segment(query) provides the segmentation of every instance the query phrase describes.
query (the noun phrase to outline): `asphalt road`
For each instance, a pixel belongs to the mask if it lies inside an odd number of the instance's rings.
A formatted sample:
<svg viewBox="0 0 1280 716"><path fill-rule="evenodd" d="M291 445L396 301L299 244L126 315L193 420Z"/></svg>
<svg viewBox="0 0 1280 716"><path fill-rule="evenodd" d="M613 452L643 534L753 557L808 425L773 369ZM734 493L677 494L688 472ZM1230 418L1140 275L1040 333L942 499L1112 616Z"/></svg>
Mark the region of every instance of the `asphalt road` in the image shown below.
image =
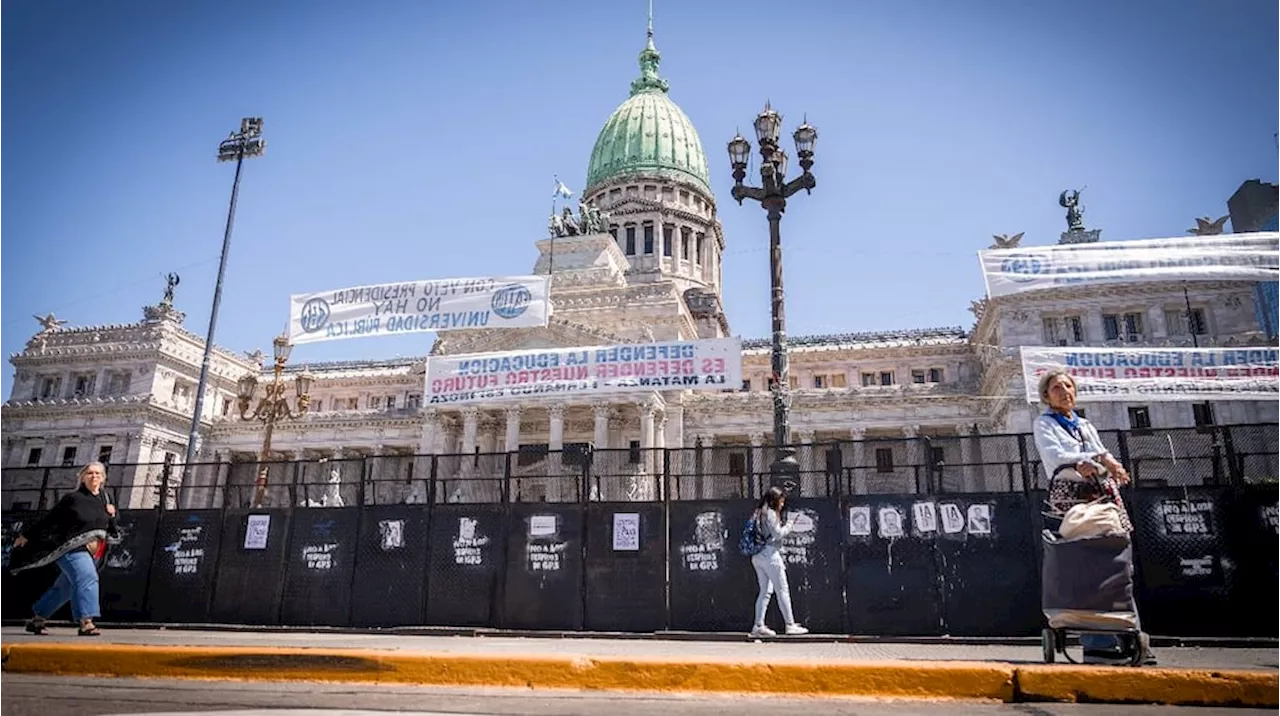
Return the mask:
<svg viewBox="0 0 1280 716"><path fill-rule="evenodd" d="M891 702L830 698L797 699L757 695L702 695L499 689L472 689L295 683L262 683L57 677L4 674L0 679L0 716L131 716L137 714L215 714L219 716L360 716L390 712L427 715L472 716L671 716L693 712L701 716L778 716L782 714L869 716L1143 716L1150 714L1172 714L1186 716L1249 716L1275 713L1269 710L1090 704L998 704L959 702Z"/></svg>

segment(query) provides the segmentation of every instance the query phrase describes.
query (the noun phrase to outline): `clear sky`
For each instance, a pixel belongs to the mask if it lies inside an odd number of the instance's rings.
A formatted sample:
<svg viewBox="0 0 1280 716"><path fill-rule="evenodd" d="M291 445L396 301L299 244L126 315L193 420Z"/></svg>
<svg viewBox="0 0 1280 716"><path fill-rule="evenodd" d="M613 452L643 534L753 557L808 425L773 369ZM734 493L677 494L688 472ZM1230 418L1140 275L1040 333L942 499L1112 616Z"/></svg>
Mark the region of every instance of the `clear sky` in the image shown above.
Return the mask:
<svg viewBox="0 0 1280 716"><path fill-rule="evenodd" d="M3 196L3 351L15 353L38 327L30 315L52 311L75 326L131 322L161 297L165 272L181 273L176 302L197 335L206 331L233 167L214 162L217 144L248 115L264 116L268 155L246 164L216 342L236 350L265 349L286 323L288 294L389 281L529 273L544 231L555 174L579 192L597 130L626 95L644 39L645 1L471 2L284 0L240 6L213 2L12 0L2 4ZM1226 214L1225 201L1244 179L1277 180L1277 3L1272 0L1080 0L1068 3L974 0L760 2L656 0L656 39L672 94L700 131L726 236L725 302L732 330L745 337L766 337L769 328L767 227L760 207L732 203L725 145L739 127L746 131L767 97L785 115L787 134L805 115L818 129L815 193L793 199L783 223L789 330L801 334L972 324L968 303L984 291L974 252L991 244L991 234L1026 232L1025 245L1054 243L1066 224L1057 193L1084 185L1085 222L1109 240L1182 235L1197 216ZM298 362L426 354L432 334L315 343L294 350Z"/></svg>

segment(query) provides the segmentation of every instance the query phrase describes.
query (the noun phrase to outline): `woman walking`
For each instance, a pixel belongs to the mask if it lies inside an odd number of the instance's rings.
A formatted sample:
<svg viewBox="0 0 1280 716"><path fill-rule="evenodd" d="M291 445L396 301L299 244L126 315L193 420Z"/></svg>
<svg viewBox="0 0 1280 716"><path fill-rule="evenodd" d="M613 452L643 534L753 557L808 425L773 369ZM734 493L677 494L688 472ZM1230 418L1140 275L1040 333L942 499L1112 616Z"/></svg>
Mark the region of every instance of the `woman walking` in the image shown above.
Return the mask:
<svg viewBox="0 0 1280 716"><path fill-rule="evenodd" d="M783 522L782 511L786 497L783 490L775 486L767 490L756 508L755 517L756 523L764 540L764 547L751 558L757 577L759 590L755 606L754 624L749 636L756 637L776 636L776 632L765 625L765 615L771 596L776 593L779 607L785 622L785 635L800 635L808 633L808 629L798 624L794 617L784 563L781 552L782 541L792 530L792 526Z"/></svg>
<svg viewBox="0 0 1280 716"><path fill-rule="evenodd" d="M44 622L70 601L73 618L79 623L79 636L96 636L101 633L92 621L100 615L98 574L94 558L102 554L108 533L115 533L115 507L105 501L100 494L105 480L105 466L99 462L92 462L79 470L79 488L64 495L53 509L15 539L11 567L13 573L56 563L61 573L53 585L33 606L34 616L26 623L26 631L40 635L49 633Z"/></svg>
<svg viewBox="0 0 1280 716"><path fill-rule="evenodd" d="M1076 385L1074 378L1064 369L1058 368L1044 373L1039 383L1039 395L1049 409L1034 421L1033 428L1036 447L1049 483L1048 504L1057 515L1064 515L1072 506L1101 499L1116 505L1121 528L1128 534L1134 530L1120 493L1120 487L1129 483L1130 477L1126 470L1104 445L1096 428L1075 411ZM1109 664L1127 663L1131 658L1122 641L1112 634L1085 633L1079 638L1084 651L1084 663ZM1144 663L1154 664L1155 660L1147 648L1145 637L1140 635L1136 647L1144 650Z"/></svg>

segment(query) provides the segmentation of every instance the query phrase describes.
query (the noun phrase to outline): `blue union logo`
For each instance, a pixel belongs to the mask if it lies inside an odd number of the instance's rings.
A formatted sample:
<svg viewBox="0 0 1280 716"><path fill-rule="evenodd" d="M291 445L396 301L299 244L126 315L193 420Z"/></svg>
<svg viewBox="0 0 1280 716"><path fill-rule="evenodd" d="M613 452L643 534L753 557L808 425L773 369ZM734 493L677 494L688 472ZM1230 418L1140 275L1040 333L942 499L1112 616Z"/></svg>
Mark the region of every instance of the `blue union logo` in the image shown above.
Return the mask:
<svg viewBox="0 0 1280 716"><path fill-rule="evenodd" d="M526 286L519 284L512 284L496 291L491 302L493 313L504 319L513 319L523 314L527 309L532 301L532 294Z"/></svg>
<svg viewBox="0 0 1280 716"><path fill-rule="evenodd" d="M1034 255L1011 256L1002 261L1000 271L1014 281L1023 282L1034 280L1039 275L1045 273L1047 267L1042 256Z"/></svg>
<svg viewBox="0 0 1280 716"><path fill-rule="evenodd" d="M330 316L330 308L328 302L322 298L314 298L307 301L302 308L300 318L301 328L306 332L310 333L322 329L327 323Z"/></svg>

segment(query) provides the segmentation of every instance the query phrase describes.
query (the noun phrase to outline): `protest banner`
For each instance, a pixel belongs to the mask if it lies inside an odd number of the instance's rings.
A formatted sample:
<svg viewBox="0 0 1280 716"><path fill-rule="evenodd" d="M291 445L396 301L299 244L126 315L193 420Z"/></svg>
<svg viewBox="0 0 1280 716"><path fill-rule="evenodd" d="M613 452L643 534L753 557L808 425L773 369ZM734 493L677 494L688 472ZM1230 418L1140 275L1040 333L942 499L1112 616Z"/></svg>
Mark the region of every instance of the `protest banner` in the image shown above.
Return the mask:
<svg viewBox="0 0 1280 716"><path fill-rule="evenodd" d="M1280 274L1280 232L1260 232L1216 236L1060 245L1005 249L991 249L978 252L988 295L992 298L1043 289L1105 284L1181 280L1219 280L1276 281Z"/></svg>
<svg viewBox="0 0 1280 716"><path fill-rule="evenodd" d="M448 404L571 394L588 395L624 392L684 390L714 390L737 389L741 384L741 341L735 338L604 346L545 349L451 356L431 356L427 361L426 384L424 399L426 404Z"/></svg>
<svg viewBox="0 0 1280 716"><path fill-rule="evenodd" d="M1021 357L1027 402L1039 404L1038 382L1042 374L1054 368L1064 368L1076 379L1078 402L1134 402L1224 400L1276 400L1280 395L1279 351L1275 348L1141 348L1021 347Z"/></svg>
<svg viewBox="0 0 1280 716"><path fill-rule="evenodd" d="M460 329L482 329L541 327L547 326L550 311L549 284L546 275L433 280L382 284L290 296L289 339L295 344L350 338Z"/></svg>

